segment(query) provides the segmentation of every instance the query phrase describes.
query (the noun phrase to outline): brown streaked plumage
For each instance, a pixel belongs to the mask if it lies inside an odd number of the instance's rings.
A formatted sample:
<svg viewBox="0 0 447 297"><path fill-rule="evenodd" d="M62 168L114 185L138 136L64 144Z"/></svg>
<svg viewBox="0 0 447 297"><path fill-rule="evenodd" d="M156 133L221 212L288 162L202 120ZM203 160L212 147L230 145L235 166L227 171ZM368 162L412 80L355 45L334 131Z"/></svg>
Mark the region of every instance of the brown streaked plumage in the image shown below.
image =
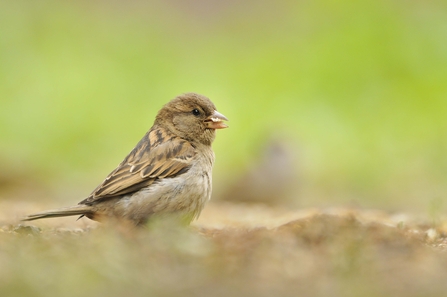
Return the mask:
<svg viewBox="0 0 447 297"><path fill-rule="evenodd" d="M174 214L189 222L198 216L204 205L211 195L211 172L214 161L214 155L211 145L215 137L215 130L228 127L222 122L228 119L217 111L213 103L207 98L201 95L193 93L188 93L179 96L169 102L159 111L152 127L129 154L88 197L75 206L47 211L27 216L23 220L27 221L44 218L78 215L85 216L93 220L104 221L108 220L123 221L136 225L142 225L152 216L162 214Z"/></svg>

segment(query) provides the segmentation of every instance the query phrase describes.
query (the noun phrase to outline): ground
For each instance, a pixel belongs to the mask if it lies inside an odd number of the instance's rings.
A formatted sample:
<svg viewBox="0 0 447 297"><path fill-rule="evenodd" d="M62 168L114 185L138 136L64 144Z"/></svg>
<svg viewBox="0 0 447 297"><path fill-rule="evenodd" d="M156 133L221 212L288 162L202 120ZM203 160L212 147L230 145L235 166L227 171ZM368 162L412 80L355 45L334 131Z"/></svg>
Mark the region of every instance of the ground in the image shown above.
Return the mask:
<svg viewBox="0 0 447 297"><path fill-rule="evenodd" d="M391 214L383 211L341 208L297 210L253 204L213 203L207 206L199 220L187 228L158 225L131 232L107 228L86 219L76 221L72 218L56 219L20 223L16 216L37 210L37 205L5 203L1 205L3 216L0 232L0 295L5 296L120 296L124 294L132 296L173 296L181 294L186 296L442 296L447 289L445 278L447 274L447 224L441 220L436 222L406 214Z"/></svg>

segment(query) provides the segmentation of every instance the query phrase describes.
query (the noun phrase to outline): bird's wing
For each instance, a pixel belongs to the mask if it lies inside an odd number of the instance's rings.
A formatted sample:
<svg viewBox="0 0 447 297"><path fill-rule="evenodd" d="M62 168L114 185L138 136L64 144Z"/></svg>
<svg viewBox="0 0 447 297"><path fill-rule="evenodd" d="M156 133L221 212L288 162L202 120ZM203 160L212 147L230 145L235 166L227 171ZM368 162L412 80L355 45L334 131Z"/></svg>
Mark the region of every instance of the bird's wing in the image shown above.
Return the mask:
<svg viewBox="0 0 447 297"><path fill-rule="evenodd" d="M150 185L157 179L173 177L185 173L190 168L195 152L194 147L187 141L178 137L170 135L162 128L151 129L117 168L107 176L105 180L92 192L88 198L80 202L80 204L90 204L97 201L137 191L142 188Z"/></svg>

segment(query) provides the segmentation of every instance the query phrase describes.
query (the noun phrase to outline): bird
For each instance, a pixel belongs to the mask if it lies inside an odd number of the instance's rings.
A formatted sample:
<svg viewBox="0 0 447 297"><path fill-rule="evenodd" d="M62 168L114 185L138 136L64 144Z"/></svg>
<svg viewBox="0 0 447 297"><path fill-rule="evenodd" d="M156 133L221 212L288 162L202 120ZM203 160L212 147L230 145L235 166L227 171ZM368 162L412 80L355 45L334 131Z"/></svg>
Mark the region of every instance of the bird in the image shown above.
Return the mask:
<svg viewBox="0 0 447 297"><path fill-rule="evenodd" d="M42 212L26 216L22 221L30 221L39 219L80 215L99 222L108 222L113 221L134 226L142 226L155 217L167 216L171 215L188 224L199 216L204 206L211 196L212 186L212 172L215 156L211 146L215 138L217 129L223 129L229 126L224 122L228 120L223 114L219 113L210 99L197 93L186 93L176 97L163 106L157 114L153 125L135 147L113 171L94 189L90 195L76 205Z"/></svg>

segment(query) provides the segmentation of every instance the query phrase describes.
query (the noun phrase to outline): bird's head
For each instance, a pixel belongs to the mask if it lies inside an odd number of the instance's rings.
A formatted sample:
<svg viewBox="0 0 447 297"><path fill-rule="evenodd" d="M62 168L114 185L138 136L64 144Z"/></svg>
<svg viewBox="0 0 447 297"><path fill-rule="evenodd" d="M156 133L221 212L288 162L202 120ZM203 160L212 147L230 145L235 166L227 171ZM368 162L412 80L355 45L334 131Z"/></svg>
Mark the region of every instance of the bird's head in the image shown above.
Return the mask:
<svg viewBox="0 0 447 297"><path fill-rule="evenodd" d="M211 145L215 137L215 130L229 127L223 122L228 120L225 116L217 111L215 106L207 97L194 93L186 93L175 98L166 104L159 112L154 123L169 130L176 135L189 141L193 142L198 142L207 145Z"/></svg>

